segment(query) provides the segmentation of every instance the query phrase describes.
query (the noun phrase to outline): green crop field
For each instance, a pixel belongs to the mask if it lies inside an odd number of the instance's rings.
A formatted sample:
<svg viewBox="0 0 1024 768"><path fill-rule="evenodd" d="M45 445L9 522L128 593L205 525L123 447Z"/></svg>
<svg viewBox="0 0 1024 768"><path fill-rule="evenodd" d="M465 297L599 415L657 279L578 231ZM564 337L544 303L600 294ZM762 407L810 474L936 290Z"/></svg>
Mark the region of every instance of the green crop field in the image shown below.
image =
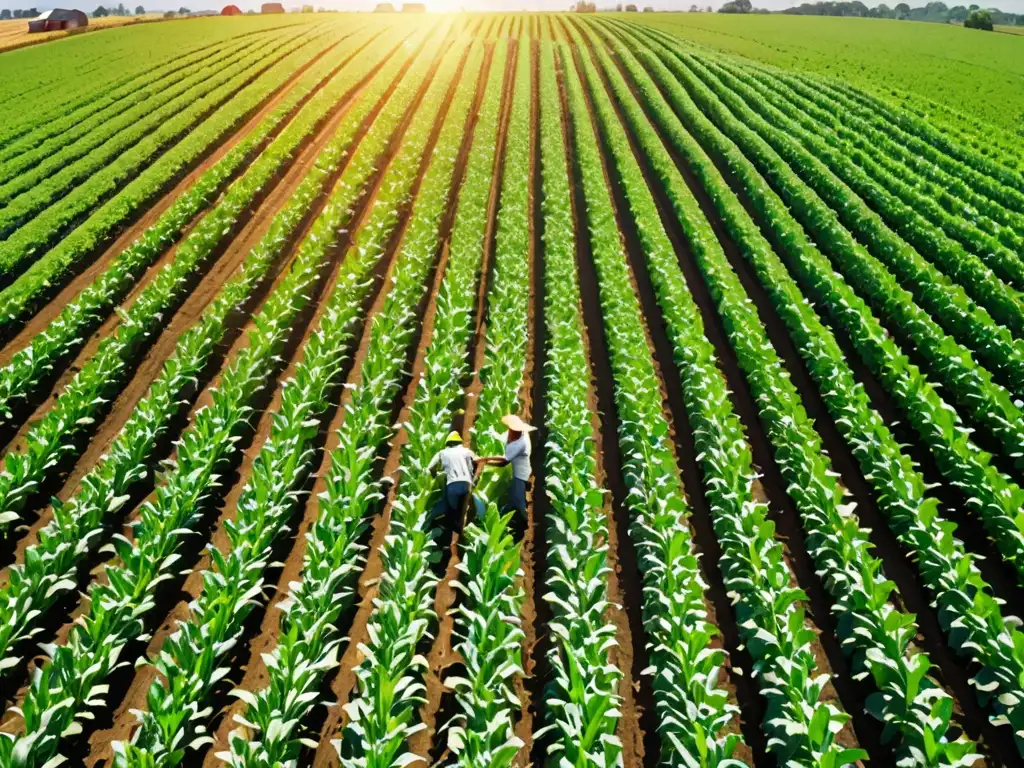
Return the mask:
<svg viewBox="0 0 1024 768"><path fill-rule="evenodd" d="M0 54L0 693L0 768L230 766L245 767L674 768L1020 766L1024 758L1024 173L1011 122L1021 70L1016 37L893 22L668 14L403 14L275 14L182 20L103 30Z"/></svg>
<svg viewBox="0 0 1024 768"><path fill-rule="evenodd" d="M881 19L766 15L678 14L635 15L635 20L707 46L784 68L829 75L898 101L906 94L920 97L1012 132L1024 130L1024 38L1002 34L995 35L951 25Z"/></svg>

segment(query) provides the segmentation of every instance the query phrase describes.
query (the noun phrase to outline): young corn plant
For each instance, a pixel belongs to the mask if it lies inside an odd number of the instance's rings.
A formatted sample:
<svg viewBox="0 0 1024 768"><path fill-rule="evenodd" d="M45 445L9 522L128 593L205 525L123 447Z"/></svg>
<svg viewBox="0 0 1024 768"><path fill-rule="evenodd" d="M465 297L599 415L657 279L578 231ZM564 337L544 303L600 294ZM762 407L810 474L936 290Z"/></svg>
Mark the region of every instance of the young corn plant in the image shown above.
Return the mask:
<svg viewBox="0 0 1024 768"><path fill-rule="evenodd" d="M120 764L170 766L181 763L179 744L202 742L204 707L215 682L230 669L214 665L239 641L248 611L260 602L274 541L286 532L288 521L298 505L298 487L312 469L314 439L340 381L343 362L349 352L360 309L344 279L328 300L319 325L309 340L294 375L282 387L282 402L267 440L254 462L253 473L240 495L236 519L225 524L230 542L226 551L213 550L213 568L205 572L202 592L192 605L190 619L179 624L152 663L162 675L151 686L147 696L148 710L139 714L141 725L130 742L113 744ZM455 108L449 112L427 171L381 314L374 319L370 347L362 372L369 380L398 381L411 333L395 332L416 327L416 308L427 285L426 277L438 245L437 221L442 216L474 84L481 55L471 63ZM401 211L409 202L433 126L462 57L463 46L450 46L416 113L391 169L386 173L371 215L355 243L346 264L350 275L366 273L357 263L372 264L380 260L401 220ZM385 398L399 389L394 385L378 390Z"/></svg>
<svg viewBox="0 0 1024 768"><path fill-rule="evenodd" d="M330 178L339 168L366 117L382 97L400 69L400 58L382 68L320 155L288 203L274 219L267 234L247 258L238 276L225 285L196 325L183 334L168 362L109 449L104 460L83 479L81 489L66 503L54 502L52 520L40 533L38 543L26 548L24 563L11 566L8 582L0 590L0 668L7 669L18 664L17 643L34 635L37 623L64 592L75 587L79 559L103 542L111 518L131 499L132 491L154 471L158 445L182 404L181 398L202 371L225 333L230 314L244 305L255 289L267 279L288 241L325 191ZM297 145L313 128L317 113L323 105L310 105L309 114L301 113L282 137L294 130L288 140ZM338 82L325 88L324 97L328 100L345 86ZM372 60L365 71L357 67L352 74L370 72Z"/></svg>
<svg viewBox="0 0 1024 768"><path fill-rule="evenodd" d="M821 502L819 488L828 488L828 478L799 477L800 463L799 443L784 455L782 470L793 475L791 485L808 533L808 547L838 604L840 637L846 652L854 656L855 668L868 670L880 691L868 700L869 710L887 723L886 736L900 734L906 764L969 765L974 759L972 745L963 738L950 742L943 736L948 727L951 701L927 676L929 665L925 654L907 654L914 631L911 617L894 610L887 600L893 586L883 579L878 561L868 551L865 536L841 506L828 515L829 505ZM777 304L811 370L821 383L823 394L841 429L845 430L869 477L882 492L880 500L887 513L920 509L936 510L936 501L924 498L925 484L869 407L863 391L853 385L853 378L835 341L828 335L780 265L771 272L773 252L708 159L682 131L671 130L709 192L733 235L758 268L771 271L769 292L785 296L785 301ZM622 100L635 134L642 137L648 155L659 154L664 162L654 163L660 169L671 169L668 156L635 103L626 98L627 91L620 77L617 82L608 62L604 62L617 97ZM628 54L622 61L642 87L645 83L637 60ZM761 397L763 415L769 423L775 407L769 398ZM669 173L662 181L681 187L683 180ZM781 203L772 212L780 223L786 220ZM739 174L745 174L745 166L737 159L729 164ZM800 242L794 230L786 236L786 242ZM660 110L667 117L667 104L655 101ZM612 41L617 53L623 53L622 44ZM863 424L867 430L859 436L856 429ZM756 369L749 379L757 385ZM730 274L724 266L719 275Z"/></svg>
<svg viewBox="0 0 1024 768"><path fill-rule="evenodd" d="M551 505L548 533L548 590L542 598L552 605L553 619L547 628L553 640L549 655L554 678L549 681L547 725L535 734L535 739L549 733L548 754L560 763L581 766L616 766L622 763L622 745L615 732L620 716L618 686L622 673L609 661L609 649L616 645L615 626L605 617L608 609L608 535L604 492L595 479L596 467L593 416L588 399L591 382L576 267L576 237L563 128L563 119L552 44L542 40L540 63L540 131L545 297L544 316L548 335L545 377L547 382L547 438L545 446L546 491Z"/></svg>
<svg viewBox="0 0 1024 768"><path fill-rule="evenodd" d="M309 302L327 267L329 251L349 221L356 202L367 185L429 68L428 56L416 61L373 123L301 246L291 270L254 318L248 344L229 365L213 393L213 404L200 410L178 444L176 460L165 475L154 500L142 506L131 540L115 535L113 549L121 563L106 568L107 583L94 583L90 593L90 608L64 644L46 647L52 661L40 668L19 710L25 723L24 734L0 740L0 763L17 757L19 765L37 765L55 757L61 738L82 730L76 719L92 716L81 707L98 705L106 676L119 665L119 657L126 643L144 636L148 611L154 606L153 593L158 583L173 578L177 545L202 516L205 501L216 486L221 468L237 456L236 442L247 428L253 411L249 403L264 386L299 313ZM370 288L371 264L354 258L341 278L349 300L338 302L356 314ZM186 745L175 742L171 756ZM436 51L440 40L428 47Z"/></svg>

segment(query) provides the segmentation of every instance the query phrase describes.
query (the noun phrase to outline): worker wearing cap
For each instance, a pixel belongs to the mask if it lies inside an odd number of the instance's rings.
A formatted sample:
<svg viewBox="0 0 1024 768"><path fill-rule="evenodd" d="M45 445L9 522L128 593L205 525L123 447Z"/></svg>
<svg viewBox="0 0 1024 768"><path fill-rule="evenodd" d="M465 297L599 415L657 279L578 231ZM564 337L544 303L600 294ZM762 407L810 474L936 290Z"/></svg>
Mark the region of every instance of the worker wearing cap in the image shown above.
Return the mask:
<svg viewBox="0 0 1024 768"><path fill-rule="evenodd" d="M512 465L512 480L504 508L516 510L522 522L526 520L526 492L532 474L531 463L531 445L529 433L535 429L513 413L503 417L502 422L508 429L505 439L504 455L481 458L481 463L499 466Z"/></svg>
<svg viewBox="0 0 1024 768"><path fill-rule="evenodd" d="M434 509L435 516L444 513L447 519L447 528L454 532L461 524L460 516L463 504L470 493L478 458L474 452L463 445L459 431L452 431L446 439L446 447L435 455L428 466L428 470L432 470L439 462L447 478L443 496Z"/></svg>

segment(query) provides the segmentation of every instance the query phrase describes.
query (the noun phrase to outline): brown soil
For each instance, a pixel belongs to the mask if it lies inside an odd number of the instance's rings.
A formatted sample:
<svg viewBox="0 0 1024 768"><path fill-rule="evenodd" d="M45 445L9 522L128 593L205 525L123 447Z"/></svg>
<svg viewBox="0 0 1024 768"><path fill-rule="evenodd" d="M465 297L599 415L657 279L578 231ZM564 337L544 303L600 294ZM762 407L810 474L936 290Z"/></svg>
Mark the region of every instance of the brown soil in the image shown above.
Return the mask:
<svg viewBox="0 0 1024 768"><path fill-rule="evenodd" d="M157 339L136 369L131 381L122 389L89 445L71 471L57 496L65 501L76 490L82 478L99 461L131 415L137 402L147 393L152 382L161 372L165 361L173 352L180 336L197 320L224 283L238 271L245 258L267 231L275 213L292 195L361 92L364 82L351 93L299 154L275 185L268 185L268 194L179 310L170 318ZM101 341L113 332L120 323L120 316L114 313L90 339L71 365L63 372L53 392L61 392L81 367L95 354ZM52 511L48 506L20 542L16 552L17 562L21 561L26 546L35 542L38 531L50 521ZM47 400L39 407L31 420L21 429L15 442L16 449L22 449L24 439L33 422L44 415L51 403ZM177 249L172 249L147 273L151 278L162 262L169 261ZM138 286L122 304L122 308L129 307L142 288ZM306 226L314 220L318 207L314 206Z"/></svg>
<svg viewBox="0 0 1024 768"><path fill-rule="evenodd" d="M310 67L346 39L341 38L320 51L282 84L243 125L229 136L171 189L161 197L137 220L120 233L110 245L82 271L75 276L51 301L30 318L18 332L0 351L0 366L7 365L15 353L29 345L34 337L45 329L54 318L103 272L116 257L136 240L166 212L171 206L196 180L217 163L279 106L294 85ZM299 102L291 113L253 153L253 158L282 131L298 111L320 87L319 86ZM135 295L168 258L171 248L166 254L146 271L126 300ZM368 38L365 44L351 54L322 81L321 85L364 50L373 38ZM198 215L180 236L179 241L183 240L199 218L216 203L215 201ZM242 164L232 178L238 178L247 168L247 164ZM345 98L350 101L354 96L350 94Z"/></svg>
<svg viewBox="0 0 1024 768"><path fill-rule="evenodd" d="M245 451L237 474L231 478L230 490L221 506L221 513L209 539L214 546L223 551L230 544L223 527L226 521L234 519L238 499L251 472L252 464L270 433L274 415L279 408L281 391L278 387L257 425L254 439ZM142 667L135 676L109 730L95 732L90 741L92 751L88 765L111 759L110 741L128 738L137 722L130 709L145 707L145 694L156 675L152 667ZM202 587L202 573L211 566L209 555L203 554L182 587L181 599L155 633L147 652L151 657L181 620L188 617L187 602L200 594ZM337 278L344 254L352 240L350 236L334 250L333 265L325 287L318 293L323 299L313 302L313 315L301 340L294 345L289 367L279 380L283 381L292 375L306 340L315 329L326 306L326 299ZM398 250L393 242L377 271L375 284L380 288L366 318L372 318L380 308ZM276 549L291 551L284 565L284 571L300 572L305 539L301 537L293 548L289 535L286 541L277 542ZM356 232L368 219L384 175L383 169L378 175L372 190L364 199L349 231ZM426 82L394 136L380 168L386 168L398 147L397 137L402 135L426 88ZM368 345L371 323L364 321L362 340L349 366L355 378ZM225 739L233 727L231 702L224 701L224 711L230 716L221 718L221 726L213 725L218 737ZM235 654L241 659L248 659L248 663L236 668L244 674L257 658L250 647ZM273 612L263 607L247 623L256 631L261 614L266 621ZM262 633L253 644L259 653L261 644L271 648ZM333 413L344 413L340 408L324 414L324 426L333 421ZM278 581L278 593L282 598L286 593L287 581ZM328 432L322 427L318 447L322 448ZM306 530L314 518L304 515L302 528ZM236 346L240 349L247 345L247 335L239 339ZM209 396L208 390L196 405L197 410ZM265 680L265 669L260 661L257 667ZM208 751L205 760L214 760L212 751ZM406 65L395 82L397 83L408 67ZM309 488L318 473L305 484ZM321 460L328 455L321 452ZM319 491L315 487L311 496Z"/></svg>
<svg viewBox="0 0 1024 768"><path fill-rule="evenodd" d="M220 160L280 104L295 83L313 64L342 41L338 40L322 49L303 65L267 98L238 129L208 149L208 154L200 155L187 170L185 176L142 213L141 217L134 221L129 218L122 223L126 226L104 250L97 249L97 256L81 258L78 263L83 266L80 274L68 269L62 279L70 278L70 282L62 288L55 284L53 289L58 291L50 301L21 324L15 322L6 324L0 335L0 341L12 333L18 332L0 351L0 365L6 365L15 353L29 344L35 335L45 329L51 320L104 270L108 267L111 261L155 223L180 195L184 193L201 175ZM154 272L152 266L147 274ZM283 128L284 122L275 134Z"/></svg>

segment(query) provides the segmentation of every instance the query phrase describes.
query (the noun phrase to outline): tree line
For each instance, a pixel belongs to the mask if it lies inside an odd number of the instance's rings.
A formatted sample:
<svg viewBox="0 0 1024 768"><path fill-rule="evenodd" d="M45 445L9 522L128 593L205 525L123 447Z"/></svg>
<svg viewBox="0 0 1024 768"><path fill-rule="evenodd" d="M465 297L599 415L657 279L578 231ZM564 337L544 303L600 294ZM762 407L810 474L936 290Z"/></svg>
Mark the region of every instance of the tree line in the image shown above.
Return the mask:
<svg viewBox="0 0 1024 768"><path fill-rule="evenodd" d="M824 2L806 3L784 10L784 14L885 18L957 24L984 29L992 29L993 25L1024 25L1024 14L1007 13L995 8L982 8L977 4L949 6L940 0L928 3L924 6L915 8L904 2L891 6L884 3L870 8L859 0L834 2L830 0ZM736 0L749 3L750 0Z"/></svg>

